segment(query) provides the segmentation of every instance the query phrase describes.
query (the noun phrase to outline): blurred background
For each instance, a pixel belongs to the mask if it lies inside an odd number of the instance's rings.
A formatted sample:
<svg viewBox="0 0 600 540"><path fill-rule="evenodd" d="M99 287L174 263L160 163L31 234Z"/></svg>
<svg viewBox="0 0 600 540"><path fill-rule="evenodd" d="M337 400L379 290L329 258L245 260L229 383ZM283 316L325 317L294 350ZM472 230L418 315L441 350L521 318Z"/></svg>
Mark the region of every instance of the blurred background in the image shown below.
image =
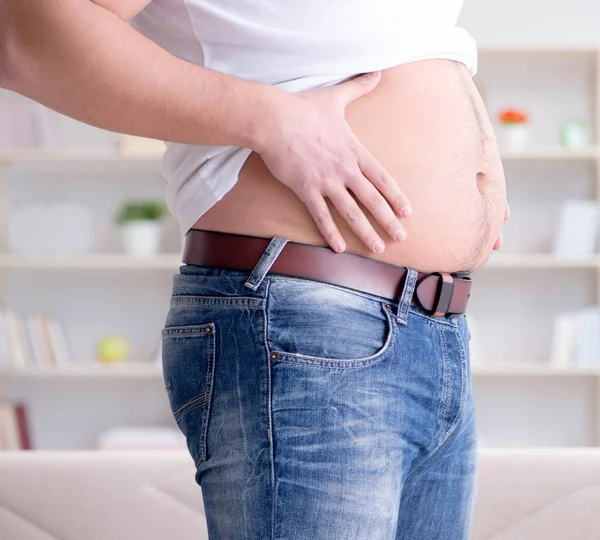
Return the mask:
<svg viewBox="0 0 600 540"><path fill-rule="evenodd" d="M0 438L3 448L67 449L180 447L184 444L171 417L160 371L160 333L168 305L172 276L178 268L181 241L177 224L162 205L164 185L160 170L161 142L117 135L71 120L19 96L0 90ZM595 0L466 0L460 23L477 39L480 52L478 74L474 77L492 118L503 155L512 214L504 232L504 246L477 275L469 314L472 331L472 361L481 445L488 447L600 447L600 108L600 4ZM36 234L27 226L36 215Z"/></svg>

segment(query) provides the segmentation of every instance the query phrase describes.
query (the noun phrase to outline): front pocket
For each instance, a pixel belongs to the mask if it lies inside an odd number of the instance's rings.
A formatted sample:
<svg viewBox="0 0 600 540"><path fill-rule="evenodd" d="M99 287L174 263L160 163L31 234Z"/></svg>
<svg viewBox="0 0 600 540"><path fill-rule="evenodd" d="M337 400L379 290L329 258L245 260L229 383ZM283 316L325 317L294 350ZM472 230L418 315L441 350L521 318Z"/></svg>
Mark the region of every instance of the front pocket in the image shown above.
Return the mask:
<svg viewBox="0 0 600 540"><path fill-rule="evenodd" d="M162 332L162 359L165 384L173 416L186 439L189 451L197 467L206 460L207 432L214 383L215 361L215 323L207 323L202 325L170 327L164 328Z"/></svg>
<svg viewBox="0 0 600 540"><path fill-rule="evenodd" d="M383 359L391 351L396 324L390 305L372 298L356 294L342 288L315 281L276 277L270 281L267 296L267 342L271 360L342 369L365 367Z"/></svg>

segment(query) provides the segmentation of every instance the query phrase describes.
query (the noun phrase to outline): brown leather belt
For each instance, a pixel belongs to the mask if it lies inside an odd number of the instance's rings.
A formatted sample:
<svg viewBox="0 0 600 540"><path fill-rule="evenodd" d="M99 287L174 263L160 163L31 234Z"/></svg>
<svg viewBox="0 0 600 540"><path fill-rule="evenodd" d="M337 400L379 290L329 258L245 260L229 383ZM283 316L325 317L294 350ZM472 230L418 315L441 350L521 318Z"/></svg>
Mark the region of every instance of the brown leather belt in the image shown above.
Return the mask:
<svg viewBox="0 0 600 540"><path fill-rule="evenodd" d="M331 248L288 241L270 269L269 273L312 279L342 286L386 298L394 302L398 301L402 292L407 272L406 268L351 253L336 253ZM216 267L239 270L252 271L268 245L271 239L237 234L192 229L185 235L183 263L189 265ZM412 303L425 309L430 315L450 317L465 314L471 287L471 279L466 272L450 274L440 273L419 273Z"/></svg>

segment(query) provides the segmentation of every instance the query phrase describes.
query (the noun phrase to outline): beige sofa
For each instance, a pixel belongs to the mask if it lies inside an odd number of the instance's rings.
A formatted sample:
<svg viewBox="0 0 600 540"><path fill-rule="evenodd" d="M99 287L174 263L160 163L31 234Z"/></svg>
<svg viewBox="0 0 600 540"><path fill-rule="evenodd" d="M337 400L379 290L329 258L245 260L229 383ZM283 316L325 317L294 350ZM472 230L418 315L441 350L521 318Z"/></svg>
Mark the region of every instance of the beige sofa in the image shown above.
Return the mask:
<svg viewBox="0 0 600 540"><path fill-rule="evenodd" d="M19 453L0 452L0 540L204 540L208 538L202 506L200 488L194 484L192 460L183 452L140 453L136 452L41 452ZM600 540L600 450L564 450L498 451L485 450L481 453L478 497L473 534L473 540Z"/></svg>

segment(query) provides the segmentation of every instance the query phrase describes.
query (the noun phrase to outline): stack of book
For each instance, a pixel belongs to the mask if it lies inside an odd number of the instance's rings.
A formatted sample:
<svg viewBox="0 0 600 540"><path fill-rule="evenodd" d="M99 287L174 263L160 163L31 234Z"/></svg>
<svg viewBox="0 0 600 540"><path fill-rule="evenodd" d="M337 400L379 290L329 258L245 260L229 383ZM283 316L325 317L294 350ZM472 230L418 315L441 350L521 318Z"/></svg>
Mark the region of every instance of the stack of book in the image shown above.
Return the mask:
<svg viewBox="0 0 600 540"><path fill-rule="evenodd" d="M0 450L28 450L32 448L30 435L25 405L18 403L0 402Z"/></svg>
<svg viewBox="0 0 600 540"><path fill-rule="evenodd" d="M0 367L22 369L32 366L58 366L72 362L71 352L63 326L56 319L44 314L36 314L23 316L10 309L0 309Z"/></svg>

